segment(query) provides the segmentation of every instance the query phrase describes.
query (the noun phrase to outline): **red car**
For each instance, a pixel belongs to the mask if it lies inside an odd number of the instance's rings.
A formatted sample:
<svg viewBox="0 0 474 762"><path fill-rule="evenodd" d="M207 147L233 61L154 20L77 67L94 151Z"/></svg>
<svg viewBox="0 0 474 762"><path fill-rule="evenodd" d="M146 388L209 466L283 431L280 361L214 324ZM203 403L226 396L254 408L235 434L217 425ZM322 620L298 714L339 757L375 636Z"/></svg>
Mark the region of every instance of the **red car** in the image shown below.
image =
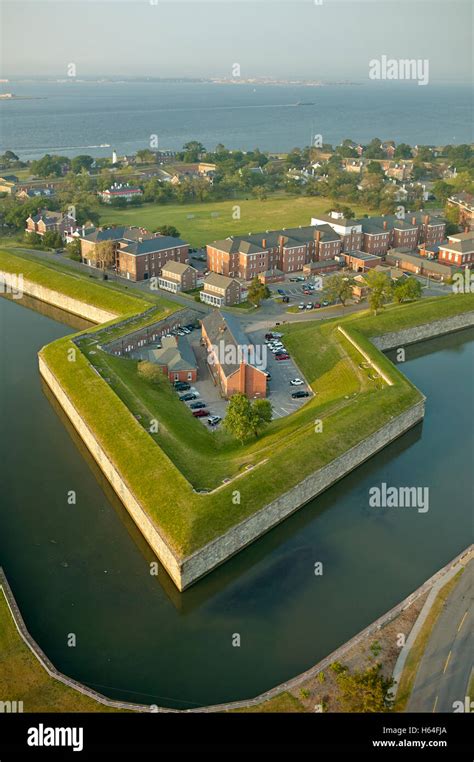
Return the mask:
<svg viewBox="0 0 474 762"><path fill-rule="evenodd" d="M276 355L275 359L278 361L290 359L289 355L287 354L279 354L281 355Z"/></svg>
<svg viewBox="0 0 474 762"><path fill-rule="evenodd" d="M200 409L192 411L193 416L196 417L200 417L209 416L209 411L206 409Z"/></svg>

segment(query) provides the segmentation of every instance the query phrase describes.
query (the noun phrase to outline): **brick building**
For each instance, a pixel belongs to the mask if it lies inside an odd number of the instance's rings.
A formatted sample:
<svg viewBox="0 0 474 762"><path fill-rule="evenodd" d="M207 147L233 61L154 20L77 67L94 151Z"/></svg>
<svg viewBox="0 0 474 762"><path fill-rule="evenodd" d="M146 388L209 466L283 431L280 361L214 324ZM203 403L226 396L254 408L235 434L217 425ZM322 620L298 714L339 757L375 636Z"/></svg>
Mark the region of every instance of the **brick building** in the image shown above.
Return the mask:
<svg viewBox="0 0 474 762"><path fill-rule="evenodd" d="M267 379L263 364L264 356L258 359L256 348L240 327L239 323L232 315L224 314L217 310L203 318L202 324L202 338L208 352L208 363L211 374L219 386L224 397L230 397L236 393L242 393L251 398L265 398L267 393Z"/></svg>
<svg viewBox="0 0 474 762"><path fill-rule="evenodd" d="M35 233L41 236L48 232L53 232L58 233L64 237L66 233L70 228L75 226L75 219L70 214L42 209L35 215L27 217L25 231L28 233Z"/></svg>
<svg viewBox="0 0 474 762"><path fill-rule="evenodd" d="M197 270L191 266L181 262L173 261L166 262L161 271L158 282L159 287L175 293L179 291L189 291L196 288L197 280Z"/></svg>
<svg viewBox="0 0 474 762"><path fill-rule="evenodd" d="M179 381L194 382L197 378L197 362L191 347L185 337L177 336L163 336L161 340L162 346L156 349L147 349L141 350L139 354L140 359L149 361L159 366L171 382Z"/></svg>
<svg viewBox="0 0 474 762"><path fill-rule="evenodd" d="M139 281L159 276L163 266L171 261L186 263L189 256L189 245L181 239L151 233L145 229L136 227L116 227L105 229L97 229L92 233L80 237L82 261L90 266L95 266L94 252L96 245L106 241L112 241L115 258L115 266L117 274L130 280Z"/></svg>
<svg viewBox="0 0 474 762"><path fill-rule="evenodd" d="M448 198L448 205L459 208L460 215L459 218L459 224L468 231L474 230L474 195L466 192L461 192Z"/></svg>
<svg viewBox="0 0 474 762"><path fill-rule="evenodd" d="M354 251L343 254L346 266L355 271L362 272L380 265L382 261L381 257L374 254L358 251Z"/></svg>
<svg viewBox="0 0 474 762"><path fill-rule="evenodd" d="M216 307L229 306L240 303L241 299L241 285L236 279L215 273L211 273L205 278L203 290L200 293L200 300L205 303Z"/></svg>
<svg viewBox="0 0 474 762"><path fill-rule="evenodd" d="M446 243L439 244L438 260L444 264L453 265L457 267L474 267L474 231L464 233L449 235Z"/></svg>
<svg viewBox="0 0 474 762"><path fill-rule="evenodd" d="M131 186L127 183L123 184L119 183L115 183L109 188L98 192L97 194L103 203L111 204L115 200L123 200L129 203L133 199L137 198L140 199L143 195L143 191L138 187Z"/></svg>
<svg viewBox="0 0 474 762"><path fill-rule="evenodd" d="M434 261L422 256L401 250L397 249L391 249L386 256L386 262L395 267L411 274L434 278L434 279L443 281L449 279L455 270L455 268L440 262Z"/></svg>

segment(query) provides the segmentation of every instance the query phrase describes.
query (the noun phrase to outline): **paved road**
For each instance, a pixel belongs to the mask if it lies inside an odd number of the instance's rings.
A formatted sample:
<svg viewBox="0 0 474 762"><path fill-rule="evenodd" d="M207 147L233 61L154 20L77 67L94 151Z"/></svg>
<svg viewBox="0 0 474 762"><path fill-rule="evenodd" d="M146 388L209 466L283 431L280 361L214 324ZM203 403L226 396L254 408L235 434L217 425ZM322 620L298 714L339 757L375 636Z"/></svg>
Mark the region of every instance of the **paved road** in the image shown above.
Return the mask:
<svg viewBox="0 0 474 762"><path fill-rule="evenodd" d="M453 701L465 701L472 664L472 586L474 567L473 560L466 567L459 581L450 595L434 627L418 669L413 689L406 710L408 712L453 712Z"/></svg>

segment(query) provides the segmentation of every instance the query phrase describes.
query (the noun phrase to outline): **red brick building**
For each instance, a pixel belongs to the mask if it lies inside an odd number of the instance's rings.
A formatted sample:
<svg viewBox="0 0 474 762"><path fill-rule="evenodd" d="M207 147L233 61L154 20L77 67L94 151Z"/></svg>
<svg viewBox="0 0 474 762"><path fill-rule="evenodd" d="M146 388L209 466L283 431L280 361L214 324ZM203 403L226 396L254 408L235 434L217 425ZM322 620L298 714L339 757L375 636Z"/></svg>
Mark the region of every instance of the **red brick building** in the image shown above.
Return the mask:
<svg viewBox="0 0 474 762"><path fill-rule="evenodd" d="M53 232L58 233L64 237L66 233L71 227L75 226L75 218L68 214L45 209L40 211L35 215L27 217L25 231L28 233L35 233L41 236L48 232Z"/></svg>
<svg viewBox="0 0 474 762"><path fill-rule="evenodd" d="M474 195L466 192L462 192L448 198L448 205L459 208L459 224L468 231L474 230Z"/></svg>
<svg viewBox="0 0 474 762"><path fill-rule="evenodd" d="M185 337L177 336L165 336L161 338L162 347L155 349L145 349L140 352L140 358L158 365L171 382L179 381L194 382L197 378L197 362L192 349Z"/></svg>
<svg viewBox="0 0 474 762"><path fill-rule="evenodd" d="M474 232L467 232L448 236L447 242L439 245L438 260L443 263L459 267L474 267Z"/></svg>
<svg viewBox="0 0 474 762"><path fill-rule="evenodd" d="M265 371L265 355L258 357L258 349L243 332L237 320L232 315L224 314L217 310L203 318L202 324L202 338L208 352L208 363L211 374L221 389L223 396L227 398L236 393L242 393L251 398L265 398L267 393L267 379Z"/></svg>

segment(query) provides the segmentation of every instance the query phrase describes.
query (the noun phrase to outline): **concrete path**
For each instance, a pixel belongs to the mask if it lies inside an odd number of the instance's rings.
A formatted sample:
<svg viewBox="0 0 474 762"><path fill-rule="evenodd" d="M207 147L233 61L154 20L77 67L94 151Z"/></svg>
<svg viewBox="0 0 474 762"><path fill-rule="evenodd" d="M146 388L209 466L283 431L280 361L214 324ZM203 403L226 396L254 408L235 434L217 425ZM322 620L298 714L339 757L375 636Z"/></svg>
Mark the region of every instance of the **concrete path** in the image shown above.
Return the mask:
<svg viewBox="0 0 474 762"><path fill-rule="evenodd" d="M471 560L445 604L433 629L419 666L412 692L406 708L406 712L453 712L453 703L457 701L464 702L467 692L469 679L472 667L472 586L474 567L474 561Z"/></svg>

